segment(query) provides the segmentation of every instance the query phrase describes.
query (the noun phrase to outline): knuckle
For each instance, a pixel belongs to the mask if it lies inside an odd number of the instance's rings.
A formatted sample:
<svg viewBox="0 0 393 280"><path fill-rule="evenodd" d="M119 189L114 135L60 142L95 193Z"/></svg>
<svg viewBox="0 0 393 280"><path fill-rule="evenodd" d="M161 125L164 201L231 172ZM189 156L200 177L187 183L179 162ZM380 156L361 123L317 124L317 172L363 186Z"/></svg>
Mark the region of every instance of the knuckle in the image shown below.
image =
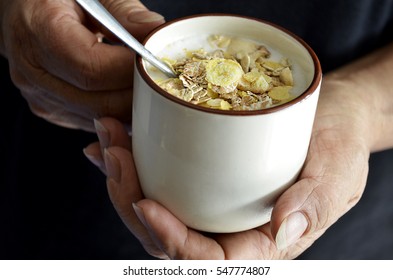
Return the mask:
<svg viewBox="0 0 393 280"><path fill-rule="evenodd" d="M126 90L121 92L111 92L101 93L99 101L99 108L96 109L97 115L95 116L99 118L102 117L110 117L115 118L126 123L131 122L131 115L130 113L132 109L132 95L130 91Z"/></svg>
<svg viewBox="0 0 393 280"><path fill-rule="evenodd" d="M106 0L102 0L101 2L112 14L117 15L121 13L122 11L126 10L127 12L131 10L133 8L142 7L142 3L141 5L140 1L120 1Z"/></svg>
<svg viewBox="0 0 393 280"><path fill-rule="evenodd" d="M356 205L360 200L362 196L362 190L361 192L360 190L355 193L354 193L352 197L349 198L351 199L349 199L347 204L349 209Z"/></svg>
<svg viewBox="0 0 393 280"><path fill-rule="evenodd" d="M36 116L40 118L47 119L49 119L50 115L48 111L43 108L45 107L40 106L36 103L28 102L29 107L31 112Z"/></svg>
<svg viewBox="0 0 393 280"><path fill-rule="evenodd" d="M315 188L310 195L308 201L311 201L310 205L307 207L306 212L311 222L311 231L325 230L329 227L354 206L358 203L362 195L363 189L360 187L343 194L335 188L329 185L323 184ZM349 199L345 199L346 196Z"/></svg>
<svg viewBox="0 0 393 280"><path fill-rule="evenodd" d="M308 217L310 222L310 227L309 231L317 231L321 230L326 229L338 218L337 216L340 211L339 198L335 195L329 195L332 193L326 193L326 189L330 187L324 184L320 183L312 190L307 200L309 205L305 208L305 213Z"/></svg>
<svg viewBox="0 0 393 280"><path fill-rule="evenodd" d="M12 67L11 66L9 71L11 80L15 86L19 88L19 89L23 89L26 85L26 81L25 80L19 71Z"/></svg>
<svg viewBox="0 0 393 280"><path fill-rule="evenodd" d="M86 90L92 90L98 87L103 78L103 73L102 64L100 61L99 57L91 57L91 56L82 63L83 64L79 67L79 71L77 71L76 80L77 78L77 83L81 89Z"/></svg>

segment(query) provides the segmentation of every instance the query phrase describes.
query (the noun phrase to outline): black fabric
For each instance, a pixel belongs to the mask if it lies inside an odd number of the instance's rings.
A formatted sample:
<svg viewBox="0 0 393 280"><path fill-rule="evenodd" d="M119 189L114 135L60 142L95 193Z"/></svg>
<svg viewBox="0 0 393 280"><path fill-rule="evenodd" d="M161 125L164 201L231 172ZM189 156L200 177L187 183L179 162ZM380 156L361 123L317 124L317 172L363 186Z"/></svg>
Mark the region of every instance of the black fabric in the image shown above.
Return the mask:
<svg viewBox="0 0 393 280"><path fill-rule="evenodd" d="M0 171L0 259L143 259L150 258L120 220L113 209L107 195L104 176L83 157L82 149L97 138L92 134L58 127L32 115L26 103L9 79L7 61L1 57L0 62L1 78L0 89L1 95L0 157L2 164ZM320 58L323 70L327 72L377 48L390 41L393 27L393 1L362 0L358 1L341 0L329 1L288 0L262 1L212 1L194 0L182 1L152 0L143 2L150 8L163 14L168 19L199 13L221 12L247 15L271 21L284 27L298 35L311 45ZM366 190L360 202L324 234L312 247L298 258L303 259L393 259L393 179L393 150L372 154L370 161L370 173Z"/></svg>
<svg viewBox="0 0 393 280"><path fill-rule="evenodd" d="M225 0L220 1L202 0L174 1L160 0L142 1L150 8L163 14L167 20L183 16L201 13L229 13L245 15L270 21L280 25L304 39L314 50L320 58L323 70L327 72L364 54L380 46L393 39L393 1L389 0L376 1L372 0L334 0L330 1L314 0L299 0L295 1L285 0L261 0L247 1Z"/></svg>

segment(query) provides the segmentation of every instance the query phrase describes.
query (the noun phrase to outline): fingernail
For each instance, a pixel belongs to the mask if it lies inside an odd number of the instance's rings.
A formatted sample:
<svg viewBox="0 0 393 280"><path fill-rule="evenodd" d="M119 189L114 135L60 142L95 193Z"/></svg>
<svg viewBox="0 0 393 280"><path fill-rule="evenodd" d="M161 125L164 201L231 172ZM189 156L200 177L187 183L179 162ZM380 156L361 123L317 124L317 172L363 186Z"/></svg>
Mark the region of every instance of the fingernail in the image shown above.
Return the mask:
<svg viewBox="0 0 393 280"><path fill-rule="evenodd" d="M141 222L147 229L148 225L145 218L143 211L143 209L134 203L132 203L133 208L138 218Z"/></svg>
<svg viewBox="0 0 393 280"><path fill-rule="evenodd" d="M139 207L136 203L132 203L133 208L138 218L145 228L147 232L148 236L143 237L143 239L142 244L146 244L151 248L150 250L152 253L153 251L156 256L161 258L163 257L167 259L168 255L166 251L167 249L162 242L160 238L158 238L155 232L146 220L143 208Z"/></svg>
<svg viewBox="0 0 393 280"><path fill-rule="evenodd" d="M277 233L276 238L276 245L278 250L282 250L296 243L306 230L308 226L308 222L305 216L300 212L294 212L287 217L282 223Z"/></svg>
<svg viewBox="0 0 393 280"><path fill-rule="evenodd" d="M105 148L104 151L104 155L105 163L107 174L108 179L112 179L118 183L120 182L121 178L121 174L120 163L118 159L111 153Z"/></svg>
<svg viewBox="0 0 393 280"><path fill-rule="evenodd" d="M100 122L96 119L94 119L94 124L99 141L102 148L106 148L108 147L110 142L109 137L109 133L107 129L103 126L101 122Z"/></svg>
<svg viewBox="0 0 393 280"><path fill-rule="evenodd" d="M86 148L82 150L87 159L93 164L97 167L101 169L101 170L105 170L105 164L102 159L96 156L97 155L90 154Z"/></svg>
<svg viewBox="0 0 393 280"><path fill-rule="evenodd" d="M164 17L158 13L147 10L144 10L139 9L132 11L128 16L128 21L136 23L148 23L152 22L163 21L164 19Z"/></svg>

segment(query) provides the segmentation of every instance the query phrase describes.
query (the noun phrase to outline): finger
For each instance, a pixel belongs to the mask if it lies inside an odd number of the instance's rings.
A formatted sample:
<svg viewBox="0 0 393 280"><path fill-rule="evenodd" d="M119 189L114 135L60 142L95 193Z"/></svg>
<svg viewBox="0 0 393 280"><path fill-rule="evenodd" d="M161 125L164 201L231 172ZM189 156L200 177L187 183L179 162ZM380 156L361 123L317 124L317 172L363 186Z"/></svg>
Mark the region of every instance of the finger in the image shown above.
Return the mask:
<svg viewBox="0 0 393 280"><path fill-rule="evenodd" d="M56 104L51 104L48 100L42 101L37 98L28 103L30 109L33 114L43 119L52 124L66 128L75 129L80 129L89 132L94 132L93 121L89 118L85 118L82 116L71 111L67 110L67 107ZM25 96L27 95L22 93L23 95Z"/></svg>
<svg viewBox="0 0 393 280"><path fill-rule="evenodd" d="M154 241L156 245L172 259L224 259L225 255L223 250L219 244L213 239L209 238L194 230L188 228L165 208L159 204L151 200L145 199L135 204L140 208L143 215L141 219L144 223L151 237Z"/></svg>
<svg viewBox="0 0 393 280"><path fill-rule="evenodd" d="M215 238L222 247L225 253L225 259L232 259L252 260L258 259L283 259L285 258L282 253L277 251L274 240L271 234L270 222L257 228L245 231L218 235Z"/></svg>
<svg viewBox="0 0 393 280"><path fill-rule="evenodd" d="M132 205L143 198L135 168L130 151L120 147L110 147L104 150L104 156L107 173L107 186L110 199L116 211L124 223L133 234L137 237L148 253L154 256L164 258L166 257L159 248L156 247L155 243L151 240L150 236L145 227L138 218Z"/></svg>
<svg viewBox="0 0 393 280"><path fill-rule="evenodd" d="M307 161L299 181L285 192L278 200L272 214L272 232L275 238L278 249L282 250L291 248L295 244L303 249L295 251L300 252L308 247L316 239L330 226L353 206L359 200L363 190L368 172L367 159L367 155L352 146L347 154L339 153L331 150L326 151L321 154L316 154L312 152ZM303 241L299 243L299 239Z"/></svg>
<svg viewBox="0 0 393 280"><path fill-rule="evenodd" d="M74 7L73 11L69 6L67 12L64 11L65 5L58 3L51 5L50 10L42 8L35 15L36 21L34 33L39 35L39 46L46 51L40 53L41 63L43 67L50 70L52 74L68 82L81 89L88 90L111 90L132 87L133 56L128 48L100 43L95 34L82 25L83 18L80 17L79 7ZM115 1L103 1L104 4L113 15L120 20L127 29L138 37L142 37L155 27L164 22L163 18L157 14L149 11L138 1Z"/></svg>
<svg viewBox="0 0 393 280"><path fill-rule="evenodd" d="M49 122L63 127L75 129L80 129L91 132L95 132L93 125L92 116L83 111L81 112L73 111L73 106L69 106L64 99L60 98L60 96L49 93L28 81L23 74L18 71L13 67L10 67L11 78L18 87L22 95L27 101L31 111L35 115Z"/></svg>
<svg viewBox="0 0 393 280"><path fill-rule="evenodd" d="M85 27L82 23L83 18L80 18L80 9L75 2L73 7L60 1L53 1L44 6L40 6L36 5L33 15L34 19L34 23L31 27L31 37L35 40L32 46L35 50L35 60L41 67L49 70L51 74L71 84L80 89L87 90L110 90L130 88L132 84L133 58L130 50L121 46L116 46L100 43L96 35Z"/></svg>
<svg viewBox="0 0 393 280"><path fill-rule="evenodd" d="M130 151L131 149L131 141L124 124L115 119L109 118L102 118L98 120L94 119L94 124L97 135L99 139L99 142L93 143L87 146L83 151L86 157L95 165L106 175L106 171L104 159L104 149L114 146L120 147Z"/></svg>
<svg viewBox="0 0 393 280"><path fill-rule="evenodd" d="M126 150L131 151L131 141L124 124L115 119L111 118L101 118L100 120L94 119L94 124L99 141L100 153L102 155L104 155L104 150L109 147L120 147ZM100 160L100 158L95 157L96 160ZM103 156L100 157L103 159ZM94 159L92 162L94 163Z"/></svg>
<svg viewBox="0 0 393 280"><path fill-rule="evenodd" d="M70 127L81 128L88 131L95 131L93 125L93 119L105 116L110 116L129 123L131 119L132 93L130 89L126 89L117 91L111 91L87 92L79 89L53 76L43 69L37 68L30 68L21 73L16 67L11 67L11 76L16 85L20 88L25 97L29 103L41 103L44 110L46 105L52 107L45 110L52 114L41 117L49 117L49 121L55 118L63 119L65 123L63 126ZM87 126L80 123L69 120L67 121L66 115L59 114L65 110L71 115L75 115L76 119L85 119L88 124ZM50 103L57 104L59 108L55 108L55 106L50 106Z"/></svg>
<svg viewBox="0 0 393 280"><path fill-rule="evenodd" d="M30 76L30 80L24 76L27 72L23 73L11 66L10 68L11 78L21 91L22 94L29 104L30 108L34 114L52 123L69 128L82 129L86 131L92 132L96 131L93 124L93 119L103 116L112 116L121 119L126 122L130 122L131 115L130 111L132 100L132 95L128 90L117 92L92 92L88 93L80 90L60 80L41 69L31 69L35 72Z"/></svg>
<svg viewBox="0 0 393 280"><path fill-rule="evenodd" d="M138 216L147 229L152 239L158 247L172 259L244 259L283 259L288 258L285 254L277 250L271 233L270 224L266 224L258 228L241 232L222 234L207 233L205 234L188 228L165 208L154 201L148 199L144 199L136 203L140 210Z"/></svg>
<svg viewBox="0 0 393 280"><path fill-rule="evenodd" d="M113 118L105 117L104 118L96 119L94 121L95 126L102 150L111 146L116 146L121 147L127 150L131 150L131 142L130 137L127 131L125 124Z"/></svg>
<svg viewBox="0 0 393 280"><path fill-rule="evenodd" d="M161 24L165 21L163 16L159 14L149 10L140 1L132 0L101 0L101 2L108 10L120 23L123 26L135 37L140 40L144 38L151 30ZM102 29L104 34L108 35L108 31L106 29Z"/></svg>
<svg viewBox="0 0 393 280"><path fill-rule="evenodd" d="M102 155L101 150L100 144L99 142L95 142L90 144L82 150L87 159L100 170L103 174L107 175L106 170L104 159Z"/></svg>

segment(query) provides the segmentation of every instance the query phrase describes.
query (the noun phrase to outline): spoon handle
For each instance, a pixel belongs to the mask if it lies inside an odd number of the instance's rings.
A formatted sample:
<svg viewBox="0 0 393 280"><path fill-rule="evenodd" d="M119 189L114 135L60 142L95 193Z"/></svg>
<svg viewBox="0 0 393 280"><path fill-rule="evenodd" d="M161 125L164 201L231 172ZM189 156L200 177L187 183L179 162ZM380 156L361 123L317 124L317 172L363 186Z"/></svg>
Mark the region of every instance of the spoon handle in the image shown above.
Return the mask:
<svg viewBox="0 0 393 280"><path fill-rule="evenodd" d="M165 74L169 77L174 77L176 76L172 69L166 64L157 58L149 51L137 40L114 18L98 0L76 0L76 2L84 8L84 9L101 23L132 49L142 56L146 60Z"/></svg>

